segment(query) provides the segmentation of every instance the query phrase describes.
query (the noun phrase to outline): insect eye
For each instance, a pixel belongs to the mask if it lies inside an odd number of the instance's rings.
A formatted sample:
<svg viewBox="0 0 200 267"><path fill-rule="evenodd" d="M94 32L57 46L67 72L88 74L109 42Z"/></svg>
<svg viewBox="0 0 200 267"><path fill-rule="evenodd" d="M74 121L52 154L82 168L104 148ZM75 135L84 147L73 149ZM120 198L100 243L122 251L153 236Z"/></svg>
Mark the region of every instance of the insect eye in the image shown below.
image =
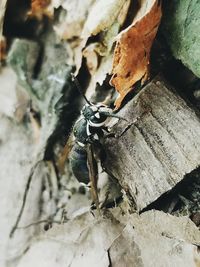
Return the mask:
<svg viewBox="0 0 200 267"><path fill-rule="evenodd" d="M94 120L95 118L94 114L93 116L90 117L90 120Z"/></svg>

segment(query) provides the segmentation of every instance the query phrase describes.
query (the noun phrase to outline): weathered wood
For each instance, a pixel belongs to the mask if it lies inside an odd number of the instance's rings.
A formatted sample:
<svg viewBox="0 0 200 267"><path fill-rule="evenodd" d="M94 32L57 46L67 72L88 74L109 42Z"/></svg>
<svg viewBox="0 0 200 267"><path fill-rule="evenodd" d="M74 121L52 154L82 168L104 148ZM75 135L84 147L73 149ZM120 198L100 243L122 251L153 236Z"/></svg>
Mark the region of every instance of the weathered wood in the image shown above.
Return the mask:
<svg viewBox="0 0 200 267"><path fill-rule="evenodd" d="M119 112L119 115L127 119L129 123L121 121L113 128L117 136L116 138L107 138L105 145L105 149L107 154L107 158L105 164L106 169L115 177L116 177L123 188L134 201L138 209L142 209L172 188L184 178L184 175L190 172L200 164L200 120L193 110L174 92L163 82L161 78L157 78L150 83L131 101Z"/></svg>

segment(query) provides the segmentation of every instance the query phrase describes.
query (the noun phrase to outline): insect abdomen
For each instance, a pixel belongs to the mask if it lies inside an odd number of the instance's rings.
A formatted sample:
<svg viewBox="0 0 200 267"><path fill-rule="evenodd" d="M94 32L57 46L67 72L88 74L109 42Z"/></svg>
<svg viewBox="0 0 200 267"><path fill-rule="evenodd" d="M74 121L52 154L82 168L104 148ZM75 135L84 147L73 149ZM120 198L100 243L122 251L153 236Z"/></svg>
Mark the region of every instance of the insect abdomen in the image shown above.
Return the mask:
<svg viewBox="0 0 200 267"><path fill-rule="evenodd" d="M77 179L80 182L87 184L89 183L89 173L87 165L87 153L84 147L82 147L77 144L75 144L72 149L70 154L70 158L69 158L73 174Z"/></svg>

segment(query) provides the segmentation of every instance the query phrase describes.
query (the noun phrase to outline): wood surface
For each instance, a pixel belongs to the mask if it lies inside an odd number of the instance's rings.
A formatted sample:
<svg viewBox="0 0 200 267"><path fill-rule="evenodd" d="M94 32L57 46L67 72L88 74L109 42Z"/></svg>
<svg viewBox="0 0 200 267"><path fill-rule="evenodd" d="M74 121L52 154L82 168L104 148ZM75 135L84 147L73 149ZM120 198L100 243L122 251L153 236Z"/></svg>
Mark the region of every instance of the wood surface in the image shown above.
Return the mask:
<svg viewBox="0 0 200 267"><path fill-rule="evenodd" d="M159 77L157 77L150 83L132 100L119 112L119 115L127 119L128 122L121 120L111 129L116 134L116 138L107 138L105 143L106 157L105 167L119 182L129 197L136 205L137 209L141 210L154 201L177 184L183 180L185 174L189 173L200 165L200 121L197 115L182 98Z"/></svg>

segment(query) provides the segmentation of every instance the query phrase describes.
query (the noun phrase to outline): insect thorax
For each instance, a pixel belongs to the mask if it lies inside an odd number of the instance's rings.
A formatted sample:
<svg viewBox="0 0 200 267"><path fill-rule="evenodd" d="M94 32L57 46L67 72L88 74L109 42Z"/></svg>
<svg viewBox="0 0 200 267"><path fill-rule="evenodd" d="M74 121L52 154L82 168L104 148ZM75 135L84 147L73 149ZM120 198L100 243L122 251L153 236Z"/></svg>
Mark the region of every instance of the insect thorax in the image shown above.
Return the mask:
<svg viewBox="0 0 200 267"><path fill-rule="evenodd" d="M108 116L107 117L106 113L110 113L111 109L101 104L92 105L86 104L83 108L81 112L81 115L74 125L73 132L76 139L76 141L80 146L84 146L86 143L90 142L94 142L98 140L102 137L103 137L103 131L102 126L103 128L106 124Z"/></svg>

